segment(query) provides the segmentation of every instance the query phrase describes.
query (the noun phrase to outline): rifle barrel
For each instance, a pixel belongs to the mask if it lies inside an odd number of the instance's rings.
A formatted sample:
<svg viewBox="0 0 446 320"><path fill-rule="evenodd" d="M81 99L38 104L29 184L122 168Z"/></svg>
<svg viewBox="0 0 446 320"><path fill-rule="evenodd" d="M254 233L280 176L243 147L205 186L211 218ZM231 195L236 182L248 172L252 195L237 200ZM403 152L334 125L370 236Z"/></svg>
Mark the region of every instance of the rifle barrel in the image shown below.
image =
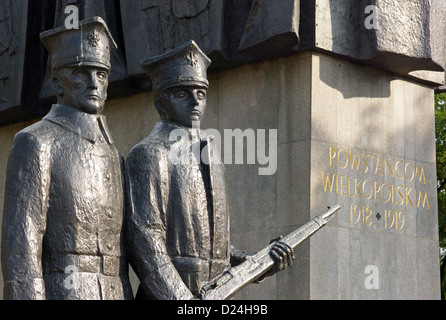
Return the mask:
<svg viewBox="0 0 446 320"><path fill-rule="evenodd" d="M269 252L274 242L254 255L248 257L244 262L237 266L230 268L202 288L200 292L200 298L203 300L224 300L232 297L243 288L257 279L270 269L274 265L274 261ZM310 237L324 226L334 217L334 213L340 209L341 205L335 205L297 229L286 236L280 241L285 243L293 249L305 240Z"/></svg>

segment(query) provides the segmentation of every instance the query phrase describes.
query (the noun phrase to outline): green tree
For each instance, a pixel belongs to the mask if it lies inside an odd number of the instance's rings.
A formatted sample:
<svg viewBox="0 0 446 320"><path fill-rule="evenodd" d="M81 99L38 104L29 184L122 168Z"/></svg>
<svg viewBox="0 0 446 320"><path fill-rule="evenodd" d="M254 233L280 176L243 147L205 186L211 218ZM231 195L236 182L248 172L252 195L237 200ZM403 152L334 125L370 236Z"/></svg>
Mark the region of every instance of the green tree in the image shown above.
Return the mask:
<svg viewBox="0 0 446 320"><path fill-rule="evenodd" d="M441 283L442 299L445 299L446 295L446 283L445 278L446 274L446 93L435 94L435 109L436 143L437 177L438 212L439 232L439 243L441 250Z"/></svg>

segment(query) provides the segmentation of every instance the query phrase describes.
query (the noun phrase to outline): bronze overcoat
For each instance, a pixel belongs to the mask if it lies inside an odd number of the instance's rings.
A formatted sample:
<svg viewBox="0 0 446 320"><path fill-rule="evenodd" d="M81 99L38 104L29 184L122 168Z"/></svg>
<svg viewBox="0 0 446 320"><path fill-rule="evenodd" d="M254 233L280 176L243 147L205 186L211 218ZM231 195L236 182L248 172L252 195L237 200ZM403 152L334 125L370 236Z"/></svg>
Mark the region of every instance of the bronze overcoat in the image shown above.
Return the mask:
<svg viewBox="0 0 446 320"><path fill-rule="evenodd" d="M211 137L197 137L201 133L165 120L156 124L151 134L132 149L126 161L126 170L128 182L128 204L127 235L129 242L129 261L141 281L140 289L150 298L155 299L188 299L195 295L203 284L222 272L230 266L229 212L228 207L224 167L221 163L210 161L197 161L204 153L213 157L213 152L218 152Z"/></svg>
<svg viewBox="0 0 446 320"><path fill-rule="evenodd" d="M15 136L10 153L7 171L2 238L2 262L5 287L5 298L14 299L132 299L122 235L124 215L123 159L112 142L104 116L88 114L69 106L53 105L51 112L40 121L24 129Z"/></svg>

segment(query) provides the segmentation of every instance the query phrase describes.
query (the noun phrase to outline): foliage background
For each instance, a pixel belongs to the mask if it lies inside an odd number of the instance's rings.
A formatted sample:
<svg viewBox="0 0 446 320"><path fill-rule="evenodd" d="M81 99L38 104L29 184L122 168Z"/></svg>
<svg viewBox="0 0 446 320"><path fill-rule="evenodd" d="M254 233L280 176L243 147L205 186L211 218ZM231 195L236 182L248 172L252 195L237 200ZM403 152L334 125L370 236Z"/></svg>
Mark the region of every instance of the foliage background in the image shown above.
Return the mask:
<svg viewBox="0 0 446 320"><path fill-rule="evenodd" d="M436 149L437 171L437 183L438 205L439 238L439 242L441 258L440 261L442 299L444 300L446 296L446 283L445 279L446 265L446 93L435 94L435 114L436 122L435 120L436 132Z"/></svg>

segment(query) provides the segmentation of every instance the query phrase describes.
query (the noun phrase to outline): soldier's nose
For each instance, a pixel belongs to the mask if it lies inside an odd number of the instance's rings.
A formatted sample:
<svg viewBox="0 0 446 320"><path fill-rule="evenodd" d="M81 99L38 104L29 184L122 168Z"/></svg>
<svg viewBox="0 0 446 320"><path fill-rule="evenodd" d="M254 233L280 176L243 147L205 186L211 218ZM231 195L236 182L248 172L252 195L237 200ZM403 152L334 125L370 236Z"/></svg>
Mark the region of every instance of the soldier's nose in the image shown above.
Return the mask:
<svg viewBox="0 0 446 320"><path fill-rule="evenodd" d="M191 96L191 100L190 98L191 104L195 106L199 104L199 99L196 93L192 93Z"/></svg>
<svg viewBox="0 0 446 320"><path fill-rule="evenodd" d="M90 73L89 76L88 88L94 89L98 89L99 85L99 80L96 74L94 73Z"/></svg>

